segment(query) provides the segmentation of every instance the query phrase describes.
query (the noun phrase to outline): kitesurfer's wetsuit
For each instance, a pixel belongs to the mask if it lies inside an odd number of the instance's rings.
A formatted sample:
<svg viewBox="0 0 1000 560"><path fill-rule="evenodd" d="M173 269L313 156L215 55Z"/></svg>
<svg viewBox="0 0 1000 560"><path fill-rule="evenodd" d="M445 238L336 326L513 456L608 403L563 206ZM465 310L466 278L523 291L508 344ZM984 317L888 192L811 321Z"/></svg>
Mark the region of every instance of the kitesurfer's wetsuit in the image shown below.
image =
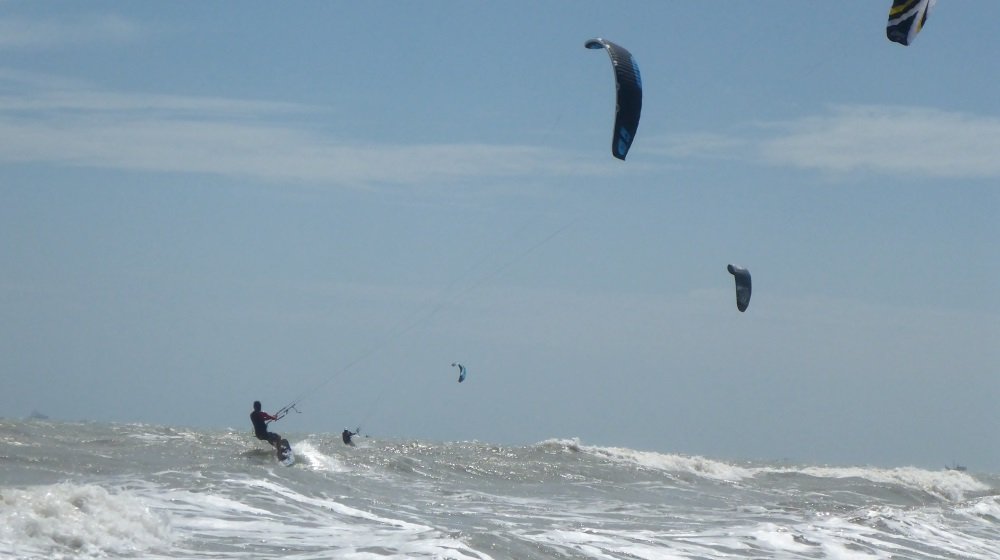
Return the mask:
<svg viewBox="0 0 1000 560"><path fill-rule="evenodd" d="M344 443L352 446L354 445L351 438L354 434L349 430L345 429L342 433L342 438Z"/></svg>
<svg viewBox="0 0 1000 560"><path fill-rule="evenodd" d="M277 446L281 440L280 435L268 431L266 423L269 420L277 420L277 418L263 411L255 410L249 415L253 424L255 435L258 439L267 441L272 445Z"/></svg>

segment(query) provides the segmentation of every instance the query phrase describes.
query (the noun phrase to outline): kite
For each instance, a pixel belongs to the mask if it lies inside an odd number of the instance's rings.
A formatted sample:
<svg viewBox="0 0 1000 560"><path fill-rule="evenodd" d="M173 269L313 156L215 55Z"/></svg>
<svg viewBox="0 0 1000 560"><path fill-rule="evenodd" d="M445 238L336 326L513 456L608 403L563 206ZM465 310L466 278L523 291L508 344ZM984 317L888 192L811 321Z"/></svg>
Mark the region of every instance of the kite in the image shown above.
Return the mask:
<svg viewBox="0 0 1000 560"><path fill-rule="evenodd" d="M460 383L464 381L466 377L466 370L465 366L457 362L452 364L453 367L459 367L459 375L458 382Z"/></svg>
<svg viewBox="0 0 1000 560"><path fill-rule="evenodd" d="M726 269L735 277L736 295L737 307L740 312L745 312L748 306L751 295L751 276L748 270L739 266L729 264Z"/></svg>
<svg viewBox="0 0 1000 560"><path fill-rule="evenodd" d="M637 62L628 50L610 41L600 38L594 38L586 42L585 46L590 49L606 49L612 62L616 84L616 111L611 152L616 158L624 160L635 137L639 123L642 104L642 89L641 78Z"/></svg>
<svg viewBox="0 0 1000 560"><path fill-rule="evenodd" d="M913 41L926 22L930 10L937 0L894 0L889 12L886 32L887 38L891 41L907 46Z"/></svg>

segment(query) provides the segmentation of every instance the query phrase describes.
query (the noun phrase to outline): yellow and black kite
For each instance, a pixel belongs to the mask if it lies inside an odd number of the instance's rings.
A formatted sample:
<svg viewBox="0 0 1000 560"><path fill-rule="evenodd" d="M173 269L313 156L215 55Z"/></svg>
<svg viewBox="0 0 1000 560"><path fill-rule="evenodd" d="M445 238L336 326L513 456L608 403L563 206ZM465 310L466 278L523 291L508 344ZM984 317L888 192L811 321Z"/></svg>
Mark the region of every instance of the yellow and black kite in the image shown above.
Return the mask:
<svg viewBox="0 0 1000 560"><path fill-rule="evenodd" d="M930 10L937 0L894 0L889 12L886 33L888 40L905 45L909 45L920 31L926 22Z"/></svg>

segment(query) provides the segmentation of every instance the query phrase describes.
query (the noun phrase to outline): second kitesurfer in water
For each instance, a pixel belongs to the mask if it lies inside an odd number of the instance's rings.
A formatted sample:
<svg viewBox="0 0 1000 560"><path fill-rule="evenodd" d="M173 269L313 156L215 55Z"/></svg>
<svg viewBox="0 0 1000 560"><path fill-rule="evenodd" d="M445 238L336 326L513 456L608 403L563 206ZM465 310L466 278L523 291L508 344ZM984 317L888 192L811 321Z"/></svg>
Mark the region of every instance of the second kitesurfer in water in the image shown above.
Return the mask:
<svg viewBox="0 0 1000 560"><path fill-rule="evenodd" d="M351 432L349 429L345 428L342 433L342 438L343 442L347 445L354 446L354 444L351 439L353 435L358 435L354 432Z"/></svg>

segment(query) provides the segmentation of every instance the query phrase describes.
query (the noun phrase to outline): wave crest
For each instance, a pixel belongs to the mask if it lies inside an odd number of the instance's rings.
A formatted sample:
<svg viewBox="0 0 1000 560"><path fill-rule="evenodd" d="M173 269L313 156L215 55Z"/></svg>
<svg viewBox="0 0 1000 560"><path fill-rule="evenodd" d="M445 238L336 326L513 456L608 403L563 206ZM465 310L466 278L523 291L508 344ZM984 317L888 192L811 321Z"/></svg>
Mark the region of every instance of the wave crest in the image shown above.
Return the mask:
<svg viewBox="0 0 1000 560"><path fill-rule="evenodd" d="M4 489L0 495L0 542L18 543L17 555L89 557L135 555L168 545L170 541L170 528L167 519L154 513L139 499L127 493L112 493L97 485L62 483L23 489Z"/></svg>

